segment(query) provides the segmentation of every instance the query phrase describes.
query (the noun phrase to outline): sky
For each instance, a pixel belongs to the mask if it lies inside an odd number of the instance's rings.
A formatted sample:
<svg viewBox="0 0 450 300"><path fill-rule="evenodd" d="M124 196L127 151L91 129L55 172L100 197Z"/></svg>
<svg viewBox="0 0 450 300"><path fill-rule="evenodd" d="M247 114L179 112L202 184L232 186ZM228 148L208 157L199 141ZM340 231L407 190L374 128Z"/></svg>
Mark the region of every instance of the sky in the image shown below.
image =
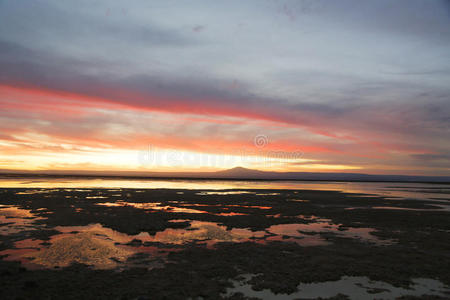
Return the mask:
<svg viewBox="0 0 450 300"><path fill-rule="evenodd" d="M226 1L88 1L0 0L0 170L148 171L212 171L240 166L262 170L424 175L450 175L450 1L440 0L366 0Z"/></svg>

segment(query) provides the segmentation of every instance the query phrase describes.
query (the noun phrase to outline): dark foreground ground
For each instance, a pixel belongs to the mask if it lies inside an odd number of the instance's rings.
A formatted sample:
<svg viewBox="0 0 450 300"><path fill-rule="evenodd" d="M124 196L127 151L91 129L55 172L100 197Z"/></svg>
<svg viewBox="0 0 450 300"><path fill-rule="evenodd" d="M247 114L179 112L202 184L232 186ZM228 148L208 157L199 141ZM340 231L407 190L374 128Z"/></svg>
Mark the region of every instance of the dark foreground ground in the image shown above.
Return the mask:
<svg viewBox="0 0 450 300"><path fill-rule="evenodd" d="M269 289L277 295L295 293L300 283L335 281L344 276L364 276L375 281L382 281L397 287L409 288L414 278L435 279L450 286L450 212L435 205L445 203L446 199L434 199L441 202L385 198L336 192L297 190L254 190L241 193L235 191L162 190L94 189L0 189L0 196L0 268L0 299L247 299L245 295L231 290L234 281L241 279L244 274L253 274L247 281L255 291ZM404 297L400 299L449 299L450 295L438 296ZM370 290L374 300L383 290ZM347 299L341 293L332 299Z"/></svg>

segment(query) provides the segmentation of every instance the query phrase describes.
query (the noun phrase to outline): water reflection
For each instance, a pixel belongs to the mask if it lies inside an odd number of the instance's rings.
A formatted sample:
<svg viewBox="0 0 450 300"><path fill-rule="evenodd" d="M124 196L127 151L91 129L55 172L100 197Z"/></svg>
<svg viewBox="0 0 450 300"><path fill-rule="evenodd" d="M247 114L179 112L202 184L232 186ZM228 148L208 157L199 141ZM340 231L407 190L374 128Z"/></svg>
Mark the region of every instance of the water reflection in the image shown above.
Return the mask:
<svg viewBox="0 0 450 300"><path fill-rule="evenodd" d="M408 208L402 207L382 206L373 206L372 209L377 209L396 210L401 210L420 211L450 211L450 205L445 205L433 204L434 207L440 207L438 208Z"/></svg>
<svg viewBox="0 0 450 300"><path fill-rule="evenodd" d="M25 230L35 230L36 227L34 223L36 220L41 220L46 218L40 217L36 217L30 210L19 208L18 206L8 205L0 205L0 235L8 235L18 233Z"/></svg>
<svg viewBox="0 0 450 300"><path fill-rule="evenodd" d="M167 229L161 232L156 233L151 239L158 242L180 244L197 241L201 241L205 242L210 246L218 242L239 242L246 241L250 238L255 237L262 237L266 234L263 232L253 232L247 229L240 229L234 228L228 231L225 226L222 226L212 222L192 221L190 227L186 229Z"/></svg>
<svg viewBox="0 0 450 300"><path fill-rule="evenodd" d="M273 207L260 206L244 205L232 205L210 204L191 204L183 203L180 201L168 201L171 203L177 204L180 206L175 206L163 205L159 202L137 203L121 201L120 200L116 202L105 202L97 203L95 204L100 206L115 207L132 207L140 209L149 210L161 211L175 213L184 213L205 214L209 214L221 216L228 216L249 215L245 213L231 212L227 212L215 213L189 208L184 207L182 206L205 207L221 207L224 209L228 209L228 207L233 207L246 208L267 210Z"/></svg>
<svg viewBox="0 0 450 300"><path fill-rule="evenodd" d="M310 202L310 200L298 199L287 199L288 201L297 202L301 202L305 203Z"/></svg>
<svg viewBox="0 0 450 300"><path fill-rule="evenodd" d="M0 216L2 216L6 218L30 218L34 217L30 210L22 209L16 206L8 205L0 205Z"/></svg>
<svg viewBox="0 0 450 300"><path fill-rule="evenodd" d="M240 242L247 241L251 238L266 236L266 232L253 232L247 229L228 229L224 226L212 222L190 221L189 227L182 229L174 229L168 228L153 235L145 232L135 235L130 235L116 231L98 224L93 224L85 226L58 226L53 228L61 233L51 237L48 242L35 239L26 239L15 243L13 249L1 251L0 255L6 255L6 260L20 261L29 268L46 267L64 267L74 263L82 263L99 269L114 268L127 263L127 259L137 253L147 253L154 257L164 256L171 251L179 251L180 248L164 247L164 244L181 245L194 242L203 244L210 248L219 242ZM184 222L187 220L173 220L174 221Z"/></svg>
<svg viewBox="0 0 450 300"><path fill-rule="evenodd" d="M364 228L344 227L340 224L335 224L331 223L331 220L314 217L309 217L310 220L314 219L317 221L315 222L304 224L285 224L273 225L267 229L267 232L277 235L267 239L271 240L292 241L297 243L302 246L310 246L327 245L331 242L321 235L331 233L339 237L351 238L360 240L363 242L367 242L382 245L392 244L392 240L382 240L372 234L377 230L370 228Z"/></svg>
<svg viewBox="0 0 450 300"><path fill-rule="evenodd" d="M408 207L392 206L376 206L356 207L349 207L344 209L346 210L367 209L388 210L412 211L427 212L427 211L432 212L446 211L446 212L450 211L450 205L442 204L437 204L433 203L432 208L412 208ZM438 208L433 208L436 207Z"/></svg>
<svg viewBox="0 0 450 300"><path fill-rule="evenodd" d="M247 205L224 205L222 206L228 207L232 207L249 208L256 209L267 210L272 209L272 207L266 206Z"/></svg>
<svg viewBox="0 0 450 300"><path fill-rule="evenodd" d="M27 190L29 191L17 192L16 195L30 195L42 193L48 193L52 191L50 190Z"/></svg>
<svg viewBox="0 0 450 300"><path fill-rule="evenodd" d="M119 245L128 243L133 240L148 236L147 232L132 236L118 232L109 228L104 227L98 223L85 226L57 226L54 229L62 233L52 236L48 242L37 240L27 239L15 243L14 248L0 252L0 255L7 255L6 260L21 261L27 268L58 267L64 267L74 263L82 263L100 269L115 268L125 263L127 258L131 257L137 250L130 247Z"/></svg>
<svg viewBox="0 0 450 300"><path fill-rule="evenodd" d="M236 242L248 239L252 237L262 237L266 234L263 232L253 232L247 229L240 229L234 228L227 231L226 227L213 222L196 221L188 220L171 220L171 222L189 222L189 227L182 229L178 229L168 228L153 235L146 232L142 232L136 235L130 235L116 231L98 224L94 224L86 226L73 226L67 227L59 226L54 228L62 233L81 232L87 232L94 233L107 239L119 244L128 244L134 240L138 240L142 243L155 243L182 244L195 241L211 241L210 246L214 243L225 241L231 241Z"/></svg>
<svg viewBox="0 0 450 300"><path fill-rule="evenodd" d="M182 196L170 201L158 202L137 202L143 199L131 201L115 200L121 198L131 200L130 193L141 193L145 190L123 191L119 188L106 190L110 195L103 190L85 189L35 189L16 192L17 198L24 199L26 204L37 198L46 201L49 196L59 204L48 211L58 215L61 202L65 213L81 213L84 208L87 213L102 211L120 213L126 209L113 209L113 207L125 207L143 210L147 213L158 212L193 214L180 217L219 221L223 223L188 220L169 220L173 223L186 222L171 226L187 228L167 228L152 235L146 232L131 236L97 224L85 226L58 227L52 228L60 232L50 238L49 242L33 239L25 239L27 234L19 234L10 241L16 241L14 248L0 252L0 255L9 255L6 259L22 261L26 266L63 267L73 263L83 263L98 268L118 268L132 264L144 263L135 255L147 254L145 266L148 266L148 260L164 257L171 251L178 251L185 248L187 244L196 244L200 246L213 247L222 242L234 243L251 242L265 244L275 242L292 242L304 247L330 245L336 237L355 239L365 243L382 244L391 244L392 240L382 240L376 237L374 229L345 227L314 215L294 215L300 213L308 214L313 212L299 209L293 216L286 216L286 210L279 210L278 205L283 205L284 198L276 197L272 202L265 198L260 201L250 201L255 196L278 196L279 192L243 191L213 191L201 192L197 198L206 203L190 203L193 191L176 192L189 194L186 198ZM43 218L35 215L47 216L41 212L44 208L31 211L14 205L0 205L0 234L7 235L17 234L27 230L42 229L42 225L36 225L35 221ZM261 220L270 221L266 227L258 231L242 228L225 227L224 224L235 226L248 224L246 215L252 215L256 221ZM302 206L309 201L302 198L302 191L291 191L287 197L290 206ZM232 195L252 194L252 196L241 196L243 200L230 197L232 201L216 201L216 197L206 197L201 195ZM277 189L284 184L291 184L297 188L306 188L299 182L292 183L266 182ZM352 209L408 209L395 206L369 206ZM435 200L432 205L441 205L441 210L446 210L441 200ZM160 184L160 181L137 181L143 184ZM50 193L54 191L61 193L63 197L59 199ZM177 218L177 215L157 213L168 218ZM225 182L229 185L238 184L241 189L243 182ZM81 196L73 191L90 193ZM204 183L199 181L199 185L205 189ZM185 184L189 181L181 181L176 184ZM359 189L364 190L364 184L360 184ZM424 193L420 192L416 198L422 197ZM256 186L262 183L247 183ZM148 214L138 213L145 218ZM375 191L373 187L365 192ZM103 208L97 206L111 207L111 209ZM127 208L127 212L136 212ZM224 218L212 218L219 215ZM374 200L367 198L369 203ZM393 190L400 189L392 186ZM92 199L96 201L83 201ZM286 222L290 224L277 224ZM406 190L402 185L401 190ZM148 195L138 194L143 197ZM340 183L341 187L346 184ZM36 196L28 195L43 194Z"/></svg>
<svg viewBox="0 0 450 300"><path fill-rule="evenodd" d="M224 296L230 297L240 292L244 297L263 299L285 300L292 299L318 299L333 298L341 294L348 296L348 299L368 300L377 299L397 299L403 296L413 296L420 297L424 295L437 296L447 298L450 292L450 288L446 286L441 282L433 279L421 278L412 279L413 284L408 289L396 287L381 281L373 281L366 277L355 277L343 276L340 280L315 283L302 283L297 286L298 292L287 294L274 293L268 289L255 291L248 282L254 275L246 274L241 276L242 280L237 281L233 281L234 287L228 289Z"/></svg>
<svg viewBox="0 0 450 300"><path fill-rule="evenodd" d="M145 253L154 258L164 256L171 251L178 251L183 248L174 248L166 245L177 245L181 246L191 243L202 244L210 248L221 242L229 242L238 243L245 242L268 243L276 241L293 242L301 246L316 246L327 245L331 243L323 234L328 233L349 238L353 238L372 243L385 244L390 241L376 239L372 234L375 230L368 228L343 228L327 220L311 216L304 219L312 221L312 223L300 224L283 224L271 226L265 230L255 231L244 228L228 228L218 223L192 220L171 220L171 222L189 222L188 228L167 228L152 235L146 232L142 232L136 235L130 235L116 231L98 224L93 224L85 226L58 226L53 229L61 233L52 236L48 242L40 240L26 239L15 243L14 248L0 252L0 255L7 255L6 260L18 260L28 267L63 267L75 263L83 263L100 269L109 268L114 268L128 264L127 258L138 253Z"/></svg>
<svg viewBox="0 0 450 300"><path fill-rule="evenodd" d="M226 213L217 213L213 215L222 216L239 216L248 215L250 214L242 213L233 212L230 212Z"/></svg>
<svg viewBox="0 0 450 300"><path fill-rule="evenodd" d="M249 194L256 194L255 192L245 191L227 191L223 192L215 191L210 191L206 192L200 192L195 194L198 195L232 195Z"/></svg>
<svg viewBox="0 0 450 300"><path fill-rule="evenodd" d="M123 262L132 253L126 250L118 248L112 241L106 240L95 233L86 232L58 238L51 239L51 246L42 250L34 254L29 255L33 263L49 267L64 267L74 263L81 263L94 266L97 268L112 268L116 266L118 262Z"/></svg>
<svg viewBox="0 0 450 300"><path fill-rule="evenodd" d="M99 269L115 268L119 263L123 263L133 252L117 247L113 241L94 231L86 231L74 234L61 234L53 236L49 242L45 242L41 240L35 240L29 239L17 242L14 249L10 249L0 252L0 255L8 255L5 260L19 260L26 266L30 268L46 267L50 268L57 267L65 267L75 263L80 263L92 266Z"/></svg>
<svg viewBox="0 0 450 300"><path fill-rule="evenodd" d="M237 189L241 191L225 191L220 193L235 193L239 194L252 192L242 190L255 189L282 189L286 190L293 189L323 190L338 191L349 193L364 194L369 194L400 199L410 198L421 199L429 199L438 198L450 200L450 184L404 183L368 182L344 182L322 181L318 182L310 181L244 181L222 180L180 180L146 179L110 178L75 178L64 177L58 178L54 177L30 181L30 178L10 177L0 177L0 188L102 188L120 190L120 188L159 189L163 188L174 189L185 189L218 190Z"/></svg>
<svg viewBox="0 0 450 300"><path fill-rule="evenodd" d="M127 206L136 208L140 209L151 210L157 210L176 213L206 213L208 212L194 209L172 206L169 206L165 205L161 206L162 203L154 202L156 203L135 203L122 201L112 202L96 203L96 205L112 207L125 207Z"/></svg>
<svg viewBox="0 0 450 300"><path fill-rule="evenodd" d="M199 192L195 194L198 195L234 195L249 194L253 194L259 196L267 196L280 195L280 193L260 193L249 191L240 190L238 191L222 191L224 192L218 191L209 191Z"/></svg>

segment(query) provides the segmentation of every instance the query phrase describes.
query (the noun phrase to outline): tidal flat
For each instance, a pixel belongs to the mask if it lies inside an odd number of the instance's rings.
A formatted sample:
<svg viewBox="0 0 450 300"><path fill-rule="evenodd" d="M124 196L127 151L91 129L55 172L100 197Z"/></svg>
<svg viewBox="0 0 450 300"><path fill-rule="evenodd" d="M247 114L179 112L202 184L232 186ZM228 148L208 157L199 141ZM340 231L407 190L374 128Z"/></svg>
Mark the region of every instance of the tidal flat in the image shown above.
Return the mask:
<svg viewBox="0 0 450 300"><path fill-rule="evenodd" d="M0 299L315 299L450 299L450 186L439 187L439 195L433 185L428 188L431 196L423 197L424 186L414 189L397 184L387 192L365 193L361 190L348 191L311 189L241 188L226 189L136 188L0 188ZM406 194L396 195L393 189Z"/></svg>

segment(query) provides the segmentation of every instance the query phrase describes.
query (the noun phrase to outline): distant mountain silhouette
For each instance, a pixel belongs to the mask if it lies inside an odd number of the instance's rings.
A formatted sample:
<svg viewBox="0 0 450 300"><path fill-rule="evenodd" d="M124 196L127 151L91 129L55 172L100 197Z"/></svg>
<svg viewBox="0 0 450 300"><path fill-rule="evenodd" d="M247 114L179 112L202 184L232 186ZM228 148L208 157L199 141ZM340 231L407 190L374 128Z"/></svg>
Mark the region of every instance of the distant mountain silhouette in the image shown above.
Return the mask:
<svg viewBox="0 0 450 300"><path fill-rule="evenodd" d="M248 180L295 180L318 181L361 181L384 182L435 182L450 183L450 176L421 176L399 175L374 175L359 173L342 173L308 172L286 172L264 171L251 169L240 167L235 167L230 169L213 172L119 172L97 171L26 171L0 170L0 174L4 174L8 176L71 176L94 177L119 177L152 178L189 179L225 179Z"/></svg>
<svg viewBox="0 0 450 300"><path fill-rule="evenodd" d="M327 180L350 181L396 181L419 182L450 182L450 176L422 176L400 175L374 175L359 173L341 173L319 172L284 172L264 171L249 169L241 167L236 167L231 169L215 172L214 177L232 178L239 179L256 179L279 180Z"/></svg>
<svg viewBox="0 0 450 300"><path fill-rule="evenodd" d="M214 171L215 175L232 176L245 177L250 178L256 176L263 176L274 172L269 172L257 170L250 169L242 167L236 167L234 168L215 172Z"/></svg>

